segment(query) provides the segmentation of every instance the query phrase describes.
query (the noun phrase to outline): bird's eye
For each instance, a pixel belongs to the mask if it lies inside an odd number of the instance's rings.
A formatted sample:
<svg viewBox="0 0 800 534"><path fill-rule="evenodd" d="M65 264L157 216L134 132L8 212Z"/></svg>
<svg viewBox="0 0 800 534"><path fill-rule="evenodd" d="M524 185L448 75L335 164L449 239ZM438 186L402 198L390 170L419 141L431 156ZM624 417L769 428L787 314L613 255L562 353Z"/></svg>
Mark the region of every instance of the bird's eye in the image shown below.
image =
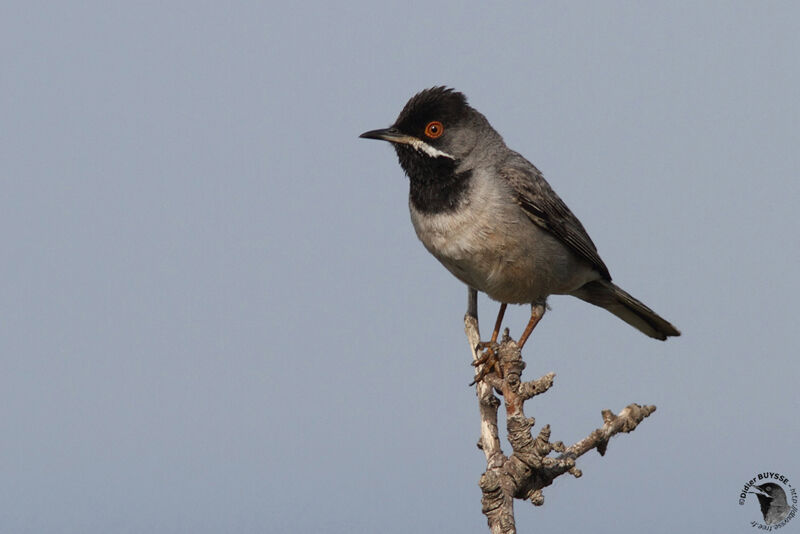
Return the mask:
<svg viewBox="0 0 800 534"><path fill-rule="evenodd" d="M439 137L443 134L444 130L442 123L438 121L431 121L425 128L425 135L430 138L434 139Z"/></svg>

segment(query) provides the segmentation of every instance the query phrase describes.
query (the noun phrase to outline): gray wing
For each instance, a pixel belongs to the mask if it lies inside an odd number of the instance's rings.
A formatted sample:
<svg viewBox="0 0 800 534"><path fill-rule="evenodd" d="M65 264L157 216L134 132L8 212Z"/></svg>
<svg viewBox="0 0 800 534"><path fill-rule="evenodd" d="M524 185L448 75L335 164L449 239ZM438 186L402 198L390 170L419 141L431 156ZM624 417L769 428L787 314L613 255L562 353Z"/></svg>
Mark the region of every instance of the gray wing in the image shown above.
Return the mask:
<svg viewBox="0 0 800 534"><path fill-rule="evenodd" d="M539 170L532 164L518 155L520 161L500 168L499 173L506 180L516 193L517 201L532 222L552 233L578 255L589 263L607 280L611 280L608 269L600 257L594 244L581 223L549 185Z"/></svg>

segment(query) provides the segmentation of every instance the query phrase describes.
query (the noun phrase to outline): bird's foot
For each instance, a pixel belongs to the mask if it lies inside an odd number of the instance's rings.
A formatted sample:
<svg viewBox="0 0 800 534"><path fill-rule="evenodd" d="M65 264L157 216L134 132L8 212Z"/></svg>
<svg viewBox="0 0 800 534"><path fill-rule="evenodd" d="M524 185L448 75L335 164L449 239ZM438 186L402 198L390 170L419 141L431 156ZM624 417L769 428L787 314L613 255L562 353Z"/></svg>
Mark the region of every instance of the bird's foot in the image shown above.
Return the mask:
<svg viewBox="0 0 800 534"><path fill-rule="evenodd" d="M487 342L481 342L476 345L476 351L483 351L481 355L471 363L473 366L479 368L478 372L470 386L481 382L486 375L493 371L501 378L503 376L498 355L499 345L495 340Z"/></svg>

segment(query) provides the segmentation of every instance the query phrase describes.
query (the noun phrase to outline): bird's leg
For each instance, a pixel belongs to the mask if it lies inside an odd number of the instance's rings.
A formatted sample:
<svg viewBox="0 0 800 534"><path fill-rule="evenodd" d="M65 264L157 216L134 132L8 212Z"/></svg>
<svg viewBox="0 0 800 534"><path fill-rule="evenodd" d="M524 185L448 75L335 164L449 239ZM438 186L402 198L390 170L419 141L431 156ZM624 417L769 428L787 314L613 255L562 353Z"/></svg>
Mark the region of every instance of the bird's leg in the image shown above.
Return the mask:
<svg viewBox="0 0 800 534"><path fill-rule="evenodd" d="M480 356L477 360L473 361L473 366L478 366L483 365L483 367L477 375L473 383L479 382L490 370L494 369L501 378L502 374L496 355L496 350L498 346L497 340L504 315L507 307L507 303L502 303L500 307L491 338L489 342L479 342L476 349L481 350L485 349L484 353Z"/></svg>
<svg viewBox="0 0 800 534"><path fill-rule="evenodd" d="M467 316L472 317L477 321L478 317L477 302L477 290L471 287L468 287L468 305L466 313Z"/></svg>
<svg viewBox="0 0 800 534"><path fill-rule="evenodd" d="M497 344L497 339L499 335L499 332L507 305L506 303L502 303L500 307L491 338L490 342L479 342L477 349L493 349Z"/></svg>
<svg viewBox="0 0 800 534"><path fill-rule="evenodd" d="M531 307L531 317L525 329L517 342L518 348L521 350L534 329L545 313L546 308L546 304L542 302L543 303L533 303Z"/></svg>

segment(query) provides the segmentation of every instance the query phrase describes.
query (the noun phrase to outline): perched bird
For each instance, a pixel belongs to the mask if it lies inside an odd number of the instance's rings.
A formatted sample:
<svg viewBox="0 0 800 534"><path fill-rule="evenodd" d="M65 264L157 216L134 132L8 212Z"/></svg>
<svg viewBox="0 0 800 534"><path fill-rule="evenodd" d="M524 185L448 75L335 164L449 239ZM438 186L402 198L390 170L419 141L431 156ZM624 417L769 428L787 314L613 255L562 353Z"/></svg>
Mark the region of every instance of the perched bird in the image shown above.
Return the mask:
<svg viewBox="0 0 800 534"><path fill-rule="evenodd" d="M401 166L410 180L410 209L412 222L417 235L424 245L449 271L470 288L471 303L476 289L501 303L491 342L480 344L487 349L496 344L497 336L507 304L532 304L531 318L518 342L520 349L546 310L546 298L552 294L569 294L606 309L648 336L661 340L681 334L675 327L612 282L609 272L581 223L552 189L539 170L521 155L509 148L483 115L470 106L462 93L441 86L419 92L409 100L391 127L362 133L361 138L385 140L394 146Z"/></svg>
<svg viewBox="0 0 800 534"><path fill-rule="evenodd" d="M784 489L779 485L772 482L753 487L761 491L760 493L750 492L756 495L759 501L762 514L767 525L771 525L779 523L789 514L790 510Z"/></svg>

